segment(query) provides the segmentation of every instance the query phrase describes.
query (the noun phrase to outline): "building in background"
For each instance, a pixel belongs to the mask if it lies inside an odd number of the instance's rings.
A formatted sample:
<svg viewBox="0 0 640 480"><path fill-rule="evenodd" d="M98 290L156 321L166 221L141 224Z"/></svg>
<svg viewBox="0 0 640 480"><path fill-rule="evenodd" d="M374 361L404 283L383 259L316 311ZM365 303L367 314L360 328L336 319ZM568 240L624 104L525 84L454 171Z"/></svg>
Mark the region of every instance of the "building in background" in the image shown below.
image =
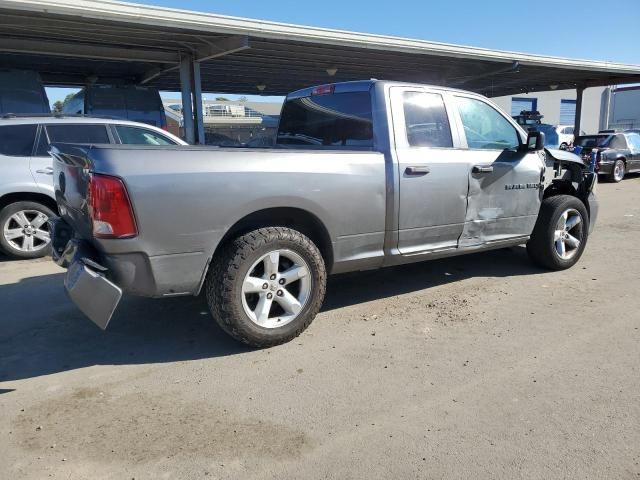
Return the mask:
<svg viewBox="0 0 640 480"><path fill-rule="evenodd" d="M203 105L203 115L206 143L211 145L232 146L246 144L258 146L270 144L275 135L277 129L282 102L262 102L219 100L204 100ZM165 110L180 115L182 103L180 99L163 99Z"/></svg>
<svg viewBox="0 0 640 480"><path fill-rule="evenodd" d="M523 110L532 111L538 111L544 116L543 123L554 125L573 125L576 107L576 90L556 90L554 91L539 92L491 98L495 103L512 116L517 115ZM581 130L587 133L596 133L601 129L601 110L603 94L605 87L593 87L584 90L581 123Z"/></svg>
<svg viewBox="0 0 640 480"><path fill-rule="evenodd" d="M614 87L606 88L602 93L602 110L600 126L601 129L640 129L640 86L629 86L627 87Z"/></svg>

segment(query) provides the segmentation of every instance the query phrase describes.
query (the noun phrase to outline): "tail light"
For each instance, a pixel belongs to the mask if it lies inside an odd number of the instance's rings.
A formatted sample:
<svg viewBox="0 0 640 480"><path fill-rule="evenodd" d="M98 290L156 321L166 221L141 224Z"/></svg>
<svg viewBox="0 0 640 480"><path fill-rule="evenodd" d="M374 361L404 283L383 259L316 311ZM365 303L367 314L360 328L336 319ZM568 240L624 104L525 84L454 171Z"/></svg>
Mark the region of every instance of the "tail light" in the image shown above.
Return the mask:
<svg viewBox="0 0 640 480"><path fill-rule="evenodd" d="M92 174L90 178L88 199L89 211L93 226L93 235L98 238L129 238L137 235L137 229L130 201L124 184L121 179L104 175Z"/></svg>

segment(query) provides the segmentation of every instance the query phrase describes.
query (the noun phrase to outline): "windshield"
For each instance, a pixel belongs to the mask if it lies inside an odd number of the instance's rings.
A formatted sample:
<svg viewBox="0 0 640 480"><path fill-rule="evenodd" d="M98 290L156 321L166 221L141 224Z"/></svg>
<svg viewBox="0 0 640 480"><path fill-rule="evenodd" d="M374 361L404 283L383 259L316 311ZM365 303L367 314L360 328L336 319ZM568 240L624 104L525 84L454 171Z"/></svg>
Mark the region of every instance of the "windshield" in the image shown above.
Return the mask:
<svg viewBox="0 0 640 480"><path fill-rule="evenodd" d="M610 135L589 135L587 136L581 136L576 138L574 145L588 148L593 147L603 147L607 145Z"/></svg>

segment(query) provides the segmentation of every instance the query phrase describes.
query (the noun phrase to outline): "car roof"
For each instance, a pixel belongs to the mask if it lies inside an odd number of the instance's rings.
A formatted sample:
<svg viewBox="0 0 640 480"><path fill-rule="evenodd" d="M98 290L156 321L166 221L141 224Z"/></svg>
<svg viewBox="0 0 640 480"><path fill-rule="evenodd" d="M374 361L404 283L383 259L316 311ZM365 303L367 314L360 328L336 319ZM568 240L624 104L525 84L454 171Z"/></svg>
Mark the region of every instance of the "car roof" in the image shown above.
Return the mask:
<svg viewBox="0 0 640 480"><path fill-rule="evenodd" d="M104 124L127 125L150 129L169 137L182 144L188 144L175 135L156 126L140 122L136 122L124 119L99 117L100 116L43 114L44 115L30 114L20 115L6 114L0 117L0 126L7 125L56 124L67 124L71 125L84 124Z"/></svg>
<svg viewBox="0 0 640 480"><path fill-rule="evenodd" d="M0 125L17 124L38 124L45 123L49 124L58 123L67 123L78 124L89 123L93 124L97 123L102 124L125 124L158 128L152 125L123 119L103 117L97 116L44 114L40 115L32 114L5 114L0 117Z"/></svg>

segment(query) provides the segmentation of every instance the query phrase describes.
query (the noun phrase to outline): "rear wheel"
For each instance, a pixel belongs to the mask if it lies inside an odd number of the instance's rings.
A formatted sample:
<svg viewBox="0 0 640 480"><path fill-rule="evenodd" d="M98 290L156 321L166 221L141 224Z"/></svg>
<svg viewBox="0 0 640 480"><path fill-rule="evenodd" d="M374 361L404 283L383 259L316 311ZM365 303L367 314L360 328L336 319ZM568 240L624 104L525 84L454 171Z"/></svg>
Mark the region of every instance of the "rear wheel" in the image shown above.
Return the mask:
<svg viewBox="0 0 640 480"><path fill-rule="evenodd" d="M316 245L302 233L292 229L280 227L271 227L256 230L239 237L227 244L212 262L205 287L208 304L214 317L225 332L243 343L260 348L281 344L292 340L308 327L320 309L325 294L326 274L324 262Z"/></svg>
<svg viewBox="0 0 640 480"><path fill-rule="evenodd" d="M0 211L0 246L5 253L11 257L18 259L28 259L40 257L50 254L51 250L50 232L47 220L55 215L53 211L40 203L28 201L20 201L8 205Z"/></svg>
<svg viewBox="0 0 640 480"><path fill-rule="evenodd" d="M561 270L569 268L577 262L583 253L588 237L588 214L583 202L576 197L565 195L560 195L547 198L543 201L535 227L527 246L527 251L531 259L537 264L545 268L556 270Z"/></svg>
<svg viewBox="0 0 640 480"><path fill-rule="evenodd" d="M609 178L612 181L616 183L620 182L625 176L626 166L623 160L616 160L613 167L611 174Z"/></svg>

